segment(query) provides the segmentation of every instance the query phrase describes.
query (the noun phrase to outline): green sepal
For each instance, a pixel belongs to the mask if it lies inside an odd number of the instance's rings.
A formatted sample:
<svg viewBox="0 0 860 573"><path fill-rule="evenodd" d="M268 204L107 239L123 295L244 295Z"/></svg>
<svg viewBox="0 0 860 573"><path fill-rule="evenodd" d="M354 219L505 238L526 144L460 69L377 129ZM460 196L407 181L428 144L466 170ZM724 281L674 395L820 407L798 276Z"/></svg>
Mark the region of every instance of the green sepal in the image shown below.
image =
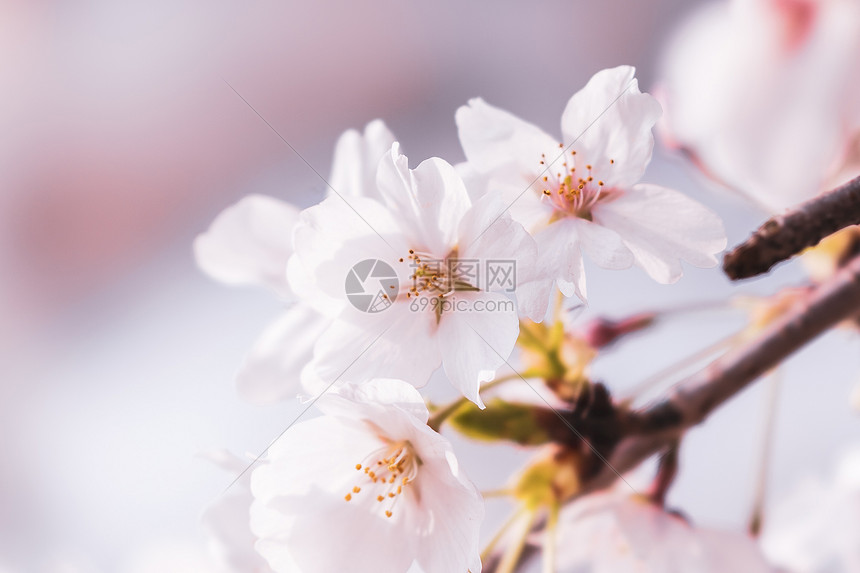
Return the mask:
<svg viewBox="0 0 860 573"><path fill-rule="evenodd" d="M525 446L536 446L548 443L551 439L540 423L542 417L546 415L545 409L523 404L510 403L495 397L486 404L486 408L482 410L470 402L464 404L453 413L448 420L452 427L464 435L477 440L488 441L504 440Z"/></svg>

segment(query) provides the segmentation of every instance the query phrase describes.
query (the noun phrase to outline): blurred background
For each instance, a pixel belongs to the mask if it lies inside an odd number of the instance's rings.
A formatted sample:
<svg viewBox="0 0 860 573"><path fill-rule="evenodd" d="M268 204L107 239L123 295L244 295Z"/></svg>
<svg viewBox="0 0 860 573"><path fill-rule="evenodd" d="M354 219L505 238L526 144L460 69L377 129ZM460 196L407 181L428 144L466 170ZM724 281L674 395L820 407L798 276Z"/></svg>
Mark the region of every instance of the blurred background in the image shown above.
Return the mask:
<svg viewBox="0 0 860 573"><path fill-rule="evenodd" d="M216 447L256 455L300 412L299 403L263 407L246 404L234 393L233 376L246 351L280 306L267 292L224 287L207 279L195 266L190 245L220 211L247 193L265 193L305 207L323 198L325 185L225 83L229 82L319 173L328 174L335 139L343 131L383 117L414 162L432 156L462 161L454 119L455 109L477 95L556 134L565 102L596 70L621 64L635 64L643 91L656 87L665 40L695 6L690 0L415 3L394 0L236 3L223 0L151 0L147 2L7 0L0 5L0 453L0 571L79 572L206 571L199 515L233 478L196 455ZM767 499L777 499L803 479L826 474L837 452L860 436L847 398L860 370L855 335L835 331L786 364ZM698 523L736 529L745 527L757 469L766 392L760 383L739 396L684 442L682 472L668 500ZM766 293L804 280L801 269L793 264L764 279L740 286L729 285L718 270L691 269L677 285L657 286L638 269L620 274L589 267L590 308L582 315L624 316L632 312L721 300L734 293ZM600 358L594 372L617 392L742 326L744 316L719 309L690 319L678 318ZM731 246L767 217L741 198L707 183L688 162L659 145L645 180L683 190L724 216ZM462 465L482 489L496 489L525 453L504 447L482 448L455 438ZM489 504L487 534L507 512L502 501ZM432 382L427 394L440 399L452 395L445 382Z"/></svg>

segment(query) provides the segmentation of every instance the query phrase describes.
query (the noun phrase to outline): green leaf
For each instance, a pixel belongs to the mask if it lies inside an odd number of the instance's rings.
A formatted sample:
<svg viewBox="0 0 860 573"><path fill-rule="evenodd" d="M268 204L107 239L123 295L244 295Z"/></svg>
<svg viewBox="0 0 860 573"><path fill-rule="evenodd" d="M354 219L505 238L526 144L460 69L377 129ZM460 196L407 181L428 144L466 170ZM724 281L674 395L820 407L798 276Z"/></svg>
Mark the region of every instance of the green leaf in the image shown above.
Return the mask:
<svg viewBox="0 0 860 573"><path fill-rule="evenodd" d="M481 410L470 402L463 405L449 418L449 423L460 432L470 438L486 441L506 440L525 446L536 446L550 442L550 436L543 428L540 422L546 410L533 406L509 403L497 398L488 401L485 409Z"/></svg>

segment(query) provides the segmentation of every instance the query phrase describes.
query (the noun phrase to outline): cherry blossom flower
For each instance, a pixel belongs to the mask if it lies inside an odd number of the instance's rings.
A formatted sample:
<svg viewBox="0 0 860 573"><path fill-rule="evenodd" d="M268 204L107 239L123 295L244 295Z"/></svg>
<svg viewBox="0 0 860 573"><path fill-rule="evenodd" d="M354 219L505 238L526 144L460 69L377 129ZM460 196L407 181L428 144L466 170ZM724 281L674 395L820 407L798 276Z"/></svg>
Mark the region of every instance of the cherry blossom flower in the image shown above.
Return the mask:
<svg viewBox="0 0 860 573"><path fill-rule="evenodd" d="M562 510L557 531L557 569L559 573L609 573L619 571L631 571L661 573L722 573L726 571L763 572L774 571L766 562L754 541L746 535L694 527L681 517L667 512L645 498L616 488L612 491L589 495L573 503Z"/></svg>
<svg viewBox="0 0 860 573"><path fill-rule="evenodd" d="M840 463L835 476L828 482L808 481L781 503L777 504L766 516L761 542L765 554L776 564L796 573L822 573L836 571L860 571L860 473L860 448L855 447L844 456Z"/></svg>
<svg viewBox="0 0 860 573"><path fill-rule="evenodd" d="M712 212L678 192L655 185L638 183L651 159L653 140L651 129L662 112L654 97L639 92L632 67L623 66L596 73L585 87L570 99L561 118L563 139L558 141L537 127L476 98L456 112L460 140L472 170L488 179L488 193L502 196L514 219L520 221L537 239L544 268L555 273L560 291L567 296L577 295L585 301L586 287L582 251L601 267L620 270L636 264L660 283L672 283L682 276L681 260L705 268L717 264L714 256L727 244L720 219ZM544 283L533 283L535 288L548 289Z"/></svg>
<svg viewBox="0 0 860 573"><path fill-rule="evenodd" d="M288 262L293 253L292 234L299 219L300 209L276 198L250 194L217 216L209 229L195 240L194 253L199 267L212 278L229 285L247 285L267 287L280 298L293 304L265 329L247 355L237 375L237 386L242 396L253 402L264 403L293 397L301 390L299 374L312 357L314 340L329 323L330 304L313 304L313 297L303 297L303 303L296 303L300 281L294 280L291 285L287 279ZM337 141L329 183L340 196L378 196L375 190L376 165L393 142L393 136L381 120L375 120L366 126L363 134L353 130L346 131Z"/></svg>
<svg viewBox="0 0 860 573"><path fill-rule="evenodd" d="M428 159L412 171L396 143L380 163L376 182L382 202L362 197L350 198L350 204L332 198L306 210L294 236L297 265L316 288L316 297L327 296L341 313L315 344L314 359L316 375L331 382L347 372L350 379L358 380L381 376L402 379L421 387L441 364L449 380L468 398L482 406L479 394L480 383L489 381L514 348L519 329L517 308L508 296L496 291L516 289L521 310L542 315L545 310L531 298L519 296L519 289L530 280L537 280L531 270L538 248L522 226L503 213L496 199L489 196L473 204L463 183L453 167L439 158ZM352 285L344 282L354 271L367 279L371 269L360 269L369 262L389 270L396 280L381 281L374 303L379 307L360 308L346 301ZM494 260L507 264L512 283L499 285L498 289L489 284L485 272Z"/></svg>
<svg viewBox="0 0 860 573"><path fill-rule="evenodd" d="M677 30L667 47L658 94L668 113L659 127L667 142L686 151L702 170L713 179L744 193L770 211L779 211L849 179L833 182L832 177L846 161L860 131L860 17L860 6L853 0L731 0L705 5Z"/></svg>
<svg viewBox="0 0 860 573"><path fill-rule="evenodd" d="M398 380L374 380L360 385L340 385L336 391L324 394L316 403L325 415L296 425L271 447L266 464L254 470L250 484L255 499L251 519L252 530L259 538L257 548L277 573L292 572L292 560L303 573L343 571L404 573L414 566L428 572L480 572L479 527L483 517L483 500L474 486L462 473L448 441L427 426L428 412L417 390Z"/></svg>

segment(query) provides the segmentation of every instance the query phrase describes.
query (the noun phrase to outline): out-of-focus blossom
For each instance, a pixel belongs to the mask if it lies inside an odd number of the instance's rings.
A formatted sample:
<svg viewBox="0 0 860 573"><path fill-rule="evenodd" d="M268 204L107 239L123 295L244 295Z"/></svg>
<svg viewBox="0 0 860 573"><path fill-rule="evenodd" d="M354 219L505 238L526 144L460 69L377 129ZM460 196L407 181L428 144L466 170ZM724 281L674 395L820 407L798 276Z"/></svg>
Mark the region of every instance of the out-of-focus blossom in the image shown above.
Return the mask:
<svg viewBox="0 0 860 573"><path fill-rule="evenodd" d="M396 143L380 164L377 181L382 202L364 198L350 198L348 204L335 197L305 211L295 234L296 255L306 276L312 278L316 294L323 293L342 309L337 319L318 339L313 357L317 375L330 381L348 372L349 379L360 380L379 376L394 377L421 387L441 364L450 381L469 399L480 405L479 384L491 380L515 345L519 327L516 305L506 295L495 291L516 288L520 306L530 308L527 297L519 297L519 289L536 257L537 247L523 227L506 216L492 197L473 204L453 166L438 158L427 159L412 171ZM361 288L360 280L370 281L381 276L378 290L368 289L368 308L345 303L349 294ZM493 261L504 261L510 272L510 284L488 284L485 272Z"/></svg>
<svg viewBox="0 0 860 573"><path fill-rule="evenodd" d="M831 178L848 160L860 126L860 5L854 0L733 0L705 5L677 31L666 52L662 85L656 90L667 112L661 127L668 143L686 150L703 171L716 180L746 194L766 208L777 211L815 195L824 187L835 184Z"/></svg>
<svg viewBox="0 0 860 573"><path fill-rule="evenodd" d="M300 210L291 204L267 196L251 195L225 210L214 220L209 229L194 241L194 254L200 268L215 280L232 285L250 285L267 287L284 300L296 302L296 294L287 279L288 262L293 253L292 240L293 230L298 222ZM266 328L246 357L237 375L238 390L244 397L254 402L265 403L295 396L300 390L300 373L312 357L314 341L331 320L325 314L334 309L324 306L295 303ZM346 131L337 142L329 183L334 191L345 196L377 196L375 178L377 163L393 142L393 136L381 120L375 120L366 126L363 134L353 130Z"/></svg>
<svg viewBox="0 0 860 573"><path fill-rule="evenodd" d="M653 325L657 318L656 313L640 313L618 320L600 317L594 319L585 324L580 330L583 338L592 348L601 349L614 343L620 338L638 332Z"/></svg>
<svg viewBox="0 0 860 573"><path fill-rule="evenodd" d="M479 529L483 516L483 500L473 484L463 475L448 441L427 426L428 412L418 392L408 384L394 380L375 380L359 385L344 385L322 396L317 403L324 416L295 425L271 447L266 464L254 470L250 484L255 499L251 519L252 530L260 539L256 547L277 573L292 572L293 559L303 573L346 571L358 573L407 572L413 564L428 572L481 571L478 543Z"/></svg>
<svg viewBox="0 0 860 573"><path fill-rule="evenodd" d="M745 312L748 316L748 324L741 336L750 340L757 336L795 306L801 303L809 294L809 287L784 288L772 296L738 295L731 300L731 306Z"/></svg>
<svg viewBox="0 0 860 573"><path fill-rule="evenodd" d="M488 179L488 193L502 197L515 219L533 233L539 245L542 265L556 277L559 288L566 297L575 294L585 301L586 287L581 251L586 253L596 264L609 269L625 269L636 263L660 283L672 283L682 276L681 259L705 268L717 264L714 255L725 247L726 241L721 221L714 213L678 192L654 185L638 183L651 159L653 140L651 129L660 116L660 106L652 96L640 92L633 67L625 66L600 71L568 102L562 117L563 141L557 141L537 127L476 98L456 113L460 140L471 168Z"/></svg>
<svg viewBox="0 0 860 573"><path fill-rule="evenodd" d="M645 573L723 573L727 571L741 571L748 573L772 571L753 540L746 535L694 527L680 516L668 512L643 497L617 489L613 491L588 495L562 510L557 533L557 564L559 573L612 573L620 571L635 571Z"/></svg>
<svg viewBox="0 0 860 573"><path fill-rule="evenodd" d="M252 532L250 526L250 510L253 499L250 489L250 472L241 473L249 466L250 460L243 460L225 451L210 452L204 456L233 475L241 475L240 479L235 483L204 511L201 521L216 570L222 573L271 573L267 563L257 552L255 546L257 538Z"/></svg>
<svg viewBox="0 0 860 573"><path fill-rule="evenodd" d="M763 549L770 560L794 573L822 573L860 571L860 448L854 448L841 460L835 476L827 483L812 481L806 483L766 515L761 541Z"/></svg>
<svg viewBox="0 0 860 573"><path fill-rule="evenodd" d="M834 273L855 256L860 253L860 226L851 226L825 238L816 246L805 251L800 259L811 278L817 282L822 282L832 277Z"/></svg>

